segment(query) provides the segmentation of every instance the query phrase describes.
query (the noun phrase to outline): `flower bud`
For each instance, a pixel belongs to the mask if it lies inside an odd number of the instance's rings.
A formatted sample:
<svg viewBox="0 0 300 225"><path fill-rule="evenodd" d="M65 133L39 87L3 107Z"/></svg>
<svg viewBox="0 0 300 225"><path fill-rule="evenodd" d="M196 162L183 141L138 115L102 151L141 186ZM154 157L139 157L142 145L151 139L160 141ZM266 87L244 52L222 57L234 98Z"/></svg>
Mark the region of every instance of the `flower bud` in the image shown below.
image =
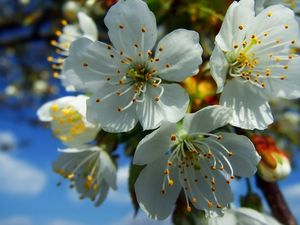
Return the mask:
<svg viewBox="0 0 300 225"><path fill-rule="evenodd" d="M273 138L268 136L263 136L255 135L252 139L257 151L262 158L258 166L258 173L260 177L266 181L270 182L279 180L284 178L290 174L291 170L291 166L290 161L288 157L284 151L277 148L276 144Z"/></svg>

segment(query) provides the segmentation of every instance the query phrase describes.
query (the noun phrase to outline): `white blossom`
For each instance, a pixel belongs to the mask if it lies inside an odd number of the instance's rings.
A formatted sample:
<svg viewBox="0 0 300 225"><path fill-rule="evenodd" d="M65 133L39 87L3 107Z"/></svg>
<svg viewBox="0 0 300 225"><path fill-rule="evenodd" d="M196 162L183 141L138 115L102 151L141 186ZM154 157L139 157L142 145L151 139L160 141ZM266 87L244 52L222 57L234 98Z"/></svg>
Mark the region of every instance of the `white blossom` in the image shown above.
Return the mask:
<svg viewBox="0 0 300 225"><path fill-rule="evenodd" d="M116 168L112 160L107 152L102 149L102 147L94 146L83 146L80 148L72 148L61 150L63 152L60 156L53 164L53 170L65 178L69 179L71 182L70 188L76 188L76 190L80 195L80 199L89 198L95 202L95 206L99 206L105 199L108 193L110 187L116 191Z"/></svg>
<svg viewBox="0 0 300 225"><path fill-rule="evenodd" d="M200 219L200 224L203 225L272 225L281 225L279 222L272 217L266 214L261 213L255 210L248 208L238 208L234 209L228 209L224 211L224 215L223 217L219 217L205 218Z"/></svg>
<svg viewBox="0 0 300 225"><path fill-rule="evenodd" d="M211 132L227 124L231 117L231 109L220 106L210 106L192 114L187 114L184 118L182 127L177 127L177 124L167 123L163 123L160 128L145 137L139 144L135 153L133 163L140 165L147 165L140 174L135 184L135 192L140 206L147 214L151 219L165 219L170 213L181 190L183 190L186 200L187 212L192 210L191 204L198 209L204 210L208 212L216 212L222 215L222 209L228 205L233 199L231 189L229 183L237 176L252 176L256 171L256 166L260 160L260 156L256 152L254 147L250 140L245 136L222 132L212 133Z"/></svg>
<svg viewBox="0 0 300 225"><path fill-rule="evenodd" d="M63 27L62 31L56 31L56 35L58 36L58 41L54 40L50 43L58 49L56 51L59 57L48 57L48 61L53 62L52 68L58 72L54 72L54 76L61 79L63 84L67 91L75 91L74 85L71 85L59 71L61 70L65 59L69 54L69 49L72 42L82 37L85 37L89 39L94 41L98 39L98 30L96 25L94 21L89 16L82 12L77 13L78 23L73 24L69 24L64 20L62 21Z"/></svg>
<svg viewBox="0 0 300 225"><path fill-rule="evenodd" d="M290 49L295 43L299 36L299 26L295 18L293 11L288 8L281 5L274 5L267 8L255 16L254 5L254 0L242 0L239 2L233 2L227 12L223 24L219 33L216 38L216 45L210 60L211 71L218 87L218 92L222 92L219 104L232 108L234 113L230 124L246 129L264 129L273 122L273 118L270 107L268 102L270 98L275 98L280 97L289 99L300 98L300 88L299 69L300 57L290 53Z"/></svg>
<svg viewBox="0 0 300 225"><path fill-rule="evenodd" d="M110 132L124 132L132 130L139 120L144 130L157 128L162 121L177 122L184 116L189 102L189 97L182 87L177 83L192 75L196 74L199 70L199 66L202 62L202 49L199 43L199 36L196 32L180 29L173 31L158 42L155 53L151 52L157 40L157 30L155 17L148 7L146 3L140 0L120 0L110 8L104 20L108 30L108 34L113 46L98 41L94 42L86 38L82 38L76 41L71 45L69 57L65 61L63 73L67 80L79 90L92 92L92 96L88 101L87 114L88 120L100 123L103 129Z"/></svg>
<svg viewBox="0 0 300 225"><path fill-rule="evenodd" d="M62 141L68 146L79 147L85 144L94 140L101 126L88 122L86 119L86 102L89 97L82 95L78 96L68 96L57 99L46 103L39 108L37 114L40 120L46 122L50 122L53 133L56 137Z"/></svg>

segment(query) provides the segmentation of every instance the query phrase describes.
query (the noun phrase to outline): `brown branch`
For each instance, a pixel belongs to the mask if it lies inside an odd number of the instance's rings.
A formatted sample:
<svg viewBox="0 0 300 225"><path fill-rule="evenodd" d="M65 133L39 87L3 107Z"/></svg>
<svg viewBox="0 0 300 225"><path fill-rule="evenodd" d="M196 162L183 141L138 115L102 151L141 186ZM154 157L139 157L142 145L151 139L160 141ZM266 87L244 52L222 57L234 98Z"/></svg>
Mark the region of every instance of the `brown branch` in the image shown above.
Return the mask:
<svg viewBox="0 0 300 225"><path fill-rule="evenodd" d="M297 222L290 210L288 205L285 200L277 183L275 182L269 182L262 180L257 174L256 179L257 185L262 191L267 201L269 206L272 211L272 215L279 221L283 224L288 225L297 225Z"/></svg>

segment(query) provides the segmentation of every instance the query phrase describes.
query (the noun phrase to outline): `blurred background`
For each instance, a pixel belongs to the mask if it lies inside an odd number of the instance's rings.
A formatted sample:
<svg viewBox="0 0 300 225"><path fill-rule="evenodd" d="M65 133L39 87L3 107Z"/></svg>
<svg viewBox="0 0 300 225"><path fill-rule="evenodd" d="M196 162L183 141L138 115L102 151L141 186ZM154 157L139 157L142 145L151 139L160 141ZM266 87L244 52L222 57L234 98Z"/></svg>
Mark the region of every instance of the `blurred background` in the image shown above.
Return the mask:
<svg viewBox="0 0 300 225"><path fill-rule="evenodd" d="M57 149L63 146L61 142L53 137L49 128L44 124L38 121L36 114L37 109L47 101L70 94L65 91L59 79L55 78L60 69L58 65L49 63L49 57L57 56L57 49L53 45L53 40L57 40L57 36L66 24L77 23L77 13L82 10L94 19L99 29L99 40L107 42L106 28L103 23L103 17L115 0L88 0L84 1L48 0L0 0L0 156L0 225L111 225L160 224L167 225L171 224L171 219L161 222L149 221L141 211L136 218L128 190L128 170L131 159L124 152L124 145L119 145L117 150L119 167L118 172L118 192L111 191L104 204L96 209L90 201L80 200L75 192L69 188L67 182L63 182L59 188L56 184L61 178L52 172L52 163L58 156ZM162 34L177 28L193 29L199 32L201 37L201 43L204 48L204 62L208 60L213 47L214 38L219 29L228 5L233 1L227 0L193 0L189 1L181 0L149 0L148 4L155 14ZM279 183L285 197L298 221L300 222L300 196L299 111L299 102L282 101L272 103L277 122L272 126L270 131L281 149L285 150L292 164L292 173ZM197 80L198 89L201 89L201 96L191 97L197 106L214 102L214 85L205 71L206 62L203 66L203 80ZM246 195L247 191L245 179L233 182L233 188L236 194L235 205L240 205L240 196ZM255 186L255 179L250 179L253 190L258 196L262 197L261 192ZM265 203L264 208L268 211L268 207Z"/></svg>

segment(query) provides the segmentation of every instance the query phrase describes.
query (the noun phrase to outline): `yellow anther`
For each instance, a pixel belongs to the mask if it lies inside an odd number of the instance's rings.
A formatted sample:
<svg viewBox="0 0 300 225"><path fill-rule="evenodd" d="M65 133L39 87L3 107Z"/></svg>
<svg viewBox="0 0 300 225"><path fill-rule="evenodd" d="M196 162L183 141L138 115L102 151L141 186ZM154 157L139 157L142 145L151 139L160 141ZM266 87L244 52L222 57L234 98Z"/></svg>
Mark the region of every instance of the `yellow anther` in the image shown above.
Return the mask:
<svg viewBox="0 0 300 225"><path fill-rule="evenodd" d="M286 78L286 76L280 76L280 80L285 80Z"/></svg>
<svg viewBox="0 0 300 225"><path fill-rule="evenodd" d="M210 201L206 202L208 203L208 208L212 208L213 207L213 203Z"/></svg>
<svg viewBox="0 0 300 225"><path fill-rule="evenodd" d="M190 212L192 211L192 208L189 206L187 206L187 211Z"/></svg>
<svg viewBox="0 0 300 225"><path fill-rule="evenodd" d="M197 200L194 196L192 199L192 203L197 203Z"/></svg>
<svg viewBox="0 0 300 225"><path fill-rule="evenodd" d="M177 139L176 135L174 134L172 135L171 136L171 141L176 141Z"/></svg>
<svg viewBox="0 0 300 225"><path fill-rule="evenodd" d="M288 65L284 65L284 69L288 69Z"/></svg>
<svg viewBox="0 0 300 225"><path fill-rule="evenodd" d="M141 32L145 33L147 31L146 27L142 27L141 30Z"/></svg>
<svg viewBox="0 0 300 225"><path fill-rule="evenodd" d="M74 173L72 173L68 175L67 178L71 180L73 180L75 177Z"/></svg>
<svg viewBox="0 0 300 225"><path fill-rule="evenodd" d="M63 135L62 135L58 137L60 140L64 141L68 141L69 138L67 136Z"/></svg>
<svg viewBox="0 0 300 225"><path fill-rule="evenodd" d="M168 175L170 173L168 169L164 170L164 175Z"/></svg>
<svg viewBox="0 0 300 225"><path fill-rule="evenodd" d="M269 12L267 15L267 17L271 17L272 16L272 12Z"/></svg>
<svg viewBox="0 0 300 225"><path fill-rule="evenodd" d="M96 184L93 185L93 190L96 191L98 190L98 185Z"/></svg>
<svg viewBox="0 0 300 225"><path fill-rule="evenodd" d="M61 24L64 26L68 25L68 22L67 21L63 19L62 21L61 19Z"/></svg>
<svg viewBox="0 0 300 225"><path fill-rule="evenodd" d="M57 45L57 41L53 40L51 40L50 43L52 46L56 46Z"/></svg>
<svg viewBox="0 0 300 225"><path fill-rule="evenodd" d="M58 72L54 72L53 75L54 78L58 78L59 77L59 73Z"/></svg>
<svg viewBox="0 0 300 225"><path fill-rule="evenodd" d="M242 26L241 24L239 27L240 30L243 30L244 28L243 24Z"/></svg>
<svg viewBox="0 0 300 225"><path fill-rule="evenodd" d="M60 111L59 110L59 105L58 104L54 104L51 106L51 110L54 112Z"/></svg>
<svg viewBox="0 0 300 225"><path fill-rule="evenodd" d="M168 184L171 188L174 184L174 181L171 179L168 180Z"/></svg>
<svg viewBox="0 0 300 225"><path fill-rule="evenodd" d="M284 28L287 29L290 27L287 25L285 25Z"/></svg>
<svg viewBox="0 0 300 225"><path fill-rule="evenodd" d="M280 57L276 57L275 61L278 62L282 61L281 60L281 58Z"/></svg>
<svg viewBox="0 0 300 225"><path fill-rule="evenodd" d="M62 32L58 30L56 32L55 30L55 35L60 36L62 35Z"/></svg>

